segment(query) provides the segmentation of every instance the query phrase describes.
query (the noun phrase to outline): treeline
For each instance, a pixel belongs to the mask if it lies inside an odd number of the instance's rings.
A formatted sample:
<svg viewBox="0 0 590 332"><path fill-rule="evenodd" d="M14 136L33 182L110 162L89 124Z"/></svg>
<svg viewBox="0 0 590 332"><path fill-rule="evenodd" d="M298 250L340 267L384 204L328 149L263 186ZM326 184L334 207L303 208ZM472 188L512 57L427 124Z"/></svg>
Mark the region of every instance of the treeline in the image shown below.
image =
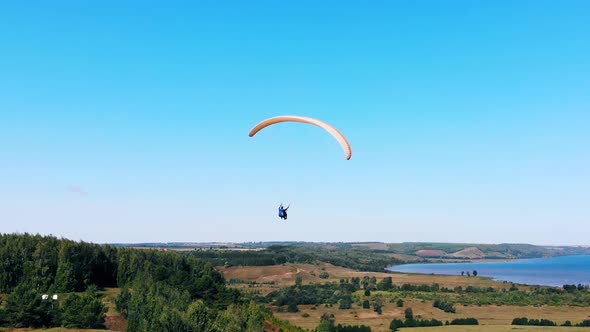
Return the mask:
<svg viewBox="0 0 590 332"><path fill-rule="evenodd" d="M361 325L342 325L340 324L336 325L334 315L330 313L325 313L320 317L320 322L314 332L371 332L371 328L369 326Z"/></svg>
<svg viewBox="0 0 590 332"><path fill-rule="evenodd" d="M0 325L15 327L49 327L60 326L76 328L102 328L107 310L96 293L97 287L117 287L117 249L110 247L91 244L29 234L15 235L0 234L0 292L9 294L4 307L0 312ZM51 296L41 295L65 294L56 300Z"/></svg>
<svg viewBox="0 0 590 332"><path fill-rule="evenodd" d="M590 306L590 292L586 290L572 292L568 292L561 289L553 288L539 288L528 291L513 289L508 291L504 290L494 293L483 293L459 294L455 300L457 303L477 305L518 305L522 306L533 305L542 305L559 306L563 305L580 306Z"/></svg>
<svg viewBox="0 0 590 332"><path fill-rule="evenodd" d="M34 288L42 292L81 292L86 290L88 286L93 285L100 287L117 287L117 248L61 239L55 237L25 234L0 234L0 293L10 293L20 284L27 282L32 283Z"/></svg>
<svg viewBox="0 0 590 332"><path fill-rule="evenodd" d="M365 248L346 248L330 247L318 245L313 246L309 245L304 246L296 245L289 246L279 245L273 245L263 250L257 251L213 250L199 250L191 251L190 255L210 262L216 266L250 266L277 265L287 263L305 263L314 264L320 262L325 262L338 266L345 267L362 271L369 271L382 272L386 267L402 263L402 261L377 253Z"/></svg>
<svg viewBox="0 0 590 332"><path fill-rule="evenodd" d="M516 305L520 306L537 305L544 305L559 306L563 305L582 306L590 306L590 290L585 286L564 285L565 288L545 287L537 287L526 290L520 290L516 285L512 284L509 289L480 288L471 286L464 288L460 286L456 287L452 290L444 287L440 287L436 284L430 285L409 285L393 286L391 291L400 291L402 297L413 297L425 300L435 300L443 296L444 293L454 293L453 302L467 305Z"/></svg>
<svg viewBox="0 0 590 332"><path fill-rule="evenodd" d="M91 244L35 235L24 234L20 235L0 235L0 291L9 294L4 307L0 312L0 324L12 327L45 327L62 326L70 328L103 328L106 309L97 294L99 289L105 287L121 287L121 293L116 299L116 306L128 321L128 331L174 331L199 332L236 331L263 331L265 317L269 317L270 312L252 302L244 303L238 290L228 288L222 275L209 263L191 256L177 253L123 248ZM41 295L59 293L58 301Z"/></svg>
<svg viewBox="0 0 590 332"><path fill-rule="evenodd" d="M546 319L531 319L524 317L519 318L514 318L511 325L518 325L539 326L557 326L556 322ZM585 320L577 324L573 324L568 320L559 326L582 327L590 327L590 320Z"/></svg>
<svg viewBox="0 0 590 332"><path fill-rule="evenodd" d="M216 250L198 249L189 253L193 256L209 262L215 266L256 266L279 265L287 262L287 256L268 250L262 250L258 251L252 250L245 251L231 250Z"/></svg>
<svg viewBox="0 0 590 332"><path fill-rule="evenodd" d="M439 320L435 319L418 319L414 318L412 308L406 308L405 313L405 320L397 319L392 320L390 324L390 331L398 331L399 328L422 327L431 327L447 325L479 325L478 319L472 318L457 318L452 320L451 322L447 321L443 324L443 322Z"/></svg>

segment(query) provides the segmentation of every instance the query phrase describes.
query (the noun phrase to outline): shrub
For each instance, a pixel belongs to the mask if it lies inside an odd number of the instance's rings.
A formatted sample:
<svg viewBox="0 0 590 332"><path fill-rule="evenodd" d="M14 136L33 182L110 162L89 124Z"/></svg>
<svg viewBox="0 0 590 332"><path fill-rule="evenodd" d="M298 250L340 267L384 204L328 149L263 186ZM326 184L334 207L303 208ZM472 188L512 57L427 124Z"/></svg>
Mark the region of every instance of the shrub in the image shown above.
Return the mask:
<svg viewBox="0 0 590 332"><path fill-rule="evenodd" d="M369 309L370 307L370 302L368 300L364 300L362 304L362 307L365 309Z"/></svg>
<svg viewBox="0 0 590 332"><path fill-rule="evenodd" d="M450 323L450 325L479 325L479 323L477 319L473 318L456 318L458 319L453 319Z"/></svg>
<svg viewBox="0 0 590 332"><path fill-rule="evenodd" d="M405 314L405 318L408 319L413 319L413 312L412 308L407 308L404 313Z"/></svg>

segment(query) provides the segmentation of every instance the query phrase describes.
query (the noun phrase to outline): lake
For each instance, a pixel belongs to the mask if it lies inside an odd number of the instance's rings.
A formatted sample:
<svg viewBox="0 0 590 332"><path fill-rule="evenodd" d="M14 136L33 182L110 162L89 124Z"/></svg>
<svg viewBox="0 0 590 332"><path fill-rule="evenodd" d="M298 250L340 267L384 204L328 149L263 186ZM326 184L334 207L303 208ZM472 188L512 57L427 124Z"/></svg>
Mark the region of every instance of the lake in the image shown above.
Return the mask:
<svg viewBox="0 0 590 332"><path fill-rule="evenodd" d="M565 284L576 284L590 285L590 255L580 255L578 256L566 256L547 258L521 259L503 262L457 263L446 263L406 264L388 267L387 270L398 272L430 274L460 275L462 270L471 273L475 270L478 272L478 276L484 276L492 278L499 281L507 281L521 284L555 286L561 287Z"/></svg>

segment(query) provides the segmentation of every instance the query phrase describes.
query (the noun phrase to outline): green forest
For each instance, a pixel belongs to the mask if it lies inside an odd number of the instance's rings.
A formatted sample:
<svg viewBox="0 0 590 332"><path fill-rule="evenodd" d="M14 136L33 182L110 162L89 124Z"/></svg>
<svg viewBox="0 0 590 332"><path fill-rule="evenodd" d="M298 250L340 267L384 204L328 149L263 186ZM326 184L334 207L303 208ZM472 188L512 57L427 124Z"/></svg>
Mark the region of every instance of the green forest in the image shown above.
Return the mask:
<svg viewBox="0 0 590 332"><path fill-rule="evenodd" d="M97 290L107 287L117 287L123 289L116 301L117 309L128 319L128 331L227 331L227 326L232 326L232 331L259 331L263 329L264 317L270 315L268 311L253 303L245 303L237 290L227 288L223 276L209 263L191 256L173 252L120 248L35 235L24 234L20 235L0 235L0 293L5 294L6 301L0 305L0 326L41 328L61 326L69 328L103 328L107 309L99 297ZM58 300L43 299L42 294L58 294Z"/></svg>
<svg viewBox="0 0 590 332"><path fill-rule="evenodd" d="M277 300L281 295L277 294L261 299L258 304L252 300L252 296L228 287L223 275L214 268L215 256L208 256L207 261L190 254L148 249L136 249L71 241L50 236L24 234L0 234L0 327L46 328L57 327L88 329L105 329L105 317L108 309L101 298L101 291L108 288L121 289L115 300L116 309L127 321L127 331L181 331L192 332L245 331L263 331L265 322L286 332L303 330L277 318L262 304ZM255 254L249 259L253 261L272 258L274 263L278 257L285 257L285 261L305 259L313 260L319 258L311 255L304 259L304 253L277 247L269 253ZM329 320L327 327L318 327L317 331L371 331L363 326L332 326L333 321ZM347 283L337 288L347 289L348 294L359 286ZM57 301L53 299L52 293L58 295ZM326 296L323 301L334 301ZM327 290L336 287L328 284Z"/></svg>

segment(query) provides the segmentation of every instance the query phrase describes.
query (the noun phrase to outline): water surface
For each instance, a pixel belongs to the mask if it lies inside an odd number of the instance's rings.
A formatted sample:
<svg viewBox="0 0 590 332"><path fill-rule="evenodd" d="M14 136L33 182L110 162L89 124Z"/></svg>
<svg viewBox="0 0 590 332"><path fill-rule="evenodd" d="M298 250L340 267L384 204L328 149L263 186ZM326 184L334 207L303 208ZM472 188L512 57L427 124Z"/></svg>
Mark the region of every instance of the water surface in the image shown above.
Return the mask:
<svg viewBox="0 0 590 332"><path fill-rule="evenodd" d="M590 255L580 255L578 256L567 256L547 258L523 259L501 262L461 263L444 263L406 264L388 267L387 270L398 272L433 274L458 275L463 271L472 273L475 269L479 276L491 277L495 280L534 285L559 286L566 284L576 284L590 285Z"/></svg>

